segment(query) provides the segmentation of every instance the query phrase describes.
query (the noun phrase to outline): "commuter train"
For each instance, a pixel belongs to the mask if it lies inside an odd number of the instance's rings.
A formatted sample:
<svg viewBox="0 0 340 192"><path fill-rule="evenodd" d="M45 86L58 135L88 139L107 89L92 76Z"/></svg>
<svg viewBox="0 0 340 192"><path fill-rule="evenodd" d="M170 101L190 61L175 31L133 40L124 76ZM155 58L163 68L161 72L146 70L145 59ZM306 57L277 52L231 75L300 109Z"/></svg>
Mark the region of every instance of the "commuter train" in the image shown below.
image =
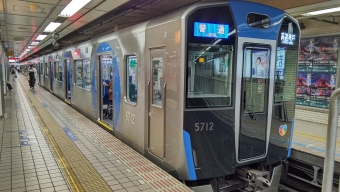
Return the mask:
<svg viewBox="0 0 340 192"><path fill-rule="evenodd" d="M109 131L159 166L195 190L216 191L232 191L238 189L246 191L275 191L278 187L283 161L290 156L292 134L294 125L297 67L300 33L298 22L283 11L269 6L251 2L237 1L216 1L212 2L200 2L133 26L77 45L73 45L56 52L27 61L22 64L35 64L39 75L37 80L40 85ZM112 87L105 86L112 80Z"/></svg>

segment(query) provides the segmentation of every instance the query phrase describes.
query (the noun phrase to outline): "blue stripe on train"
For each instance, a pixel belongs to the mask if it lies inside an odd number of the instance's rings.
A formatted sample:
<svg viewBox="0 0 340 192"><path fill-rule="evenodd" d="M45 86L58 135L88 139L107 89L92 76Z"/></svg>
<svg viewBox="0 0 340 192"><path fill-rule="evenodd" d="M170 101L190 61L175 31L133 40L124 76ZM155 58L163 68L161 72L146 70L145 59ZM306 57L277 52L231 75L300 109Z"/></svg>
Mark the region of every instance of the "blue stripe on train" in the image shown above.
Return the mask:
<svg viewBox="0 0 340 192"><path fill-rule="evenodd" d="M187 132L183 130L184 149L185 151L187 167L188 167L188 171L189 179L192 180L197 180L194 164L193 159L191 143L190 134Z"/></svg>

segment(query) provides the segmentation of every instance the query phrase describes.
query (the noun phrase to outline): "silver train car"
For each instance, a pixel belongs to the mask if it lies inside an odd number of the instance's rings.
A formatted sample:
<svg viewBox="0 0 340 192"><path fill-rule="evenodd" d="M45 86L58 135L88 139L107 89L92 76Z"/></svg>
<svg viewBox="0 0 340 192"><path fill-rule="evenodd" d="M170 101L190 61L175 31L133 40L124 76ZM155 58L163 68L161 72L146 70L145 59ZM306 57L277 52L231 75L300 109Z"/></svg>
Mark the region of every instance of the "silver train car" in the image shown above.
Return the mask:
<svg viewBox="0 0 340 192"><path fill-rule="evenodd" d="M183 181L195 190L202 186L214 191L232 191L236 189L243 189L249 191L273 191L277 190L281 172L282 162L290 156L291 142L294 124L297 67L300 33L298 22L282 11L272 7L251 2L235 1L214 1L197 3L140 24L76 45L71 46L51 54L30 60L25 64L35 64L39 74L37 83L91 119L97 122L117 137L177 178Z"/></svg>

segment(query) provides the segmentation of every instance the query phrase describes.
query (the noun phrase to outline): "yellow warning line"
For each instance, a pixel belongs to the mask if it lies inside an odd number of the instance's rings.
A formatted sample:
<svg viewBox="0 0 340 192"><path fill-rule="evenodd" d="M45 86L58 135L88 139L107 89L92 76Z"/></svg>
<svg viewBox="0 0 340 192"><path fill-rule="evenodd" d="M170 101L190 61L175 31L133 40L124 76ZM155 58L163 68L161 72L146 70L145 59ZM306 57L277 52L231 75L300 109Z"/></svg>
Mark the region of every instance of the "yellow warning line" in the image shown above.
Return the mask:
<svg viewBox="0 0 340 192"><path fill-rule="evenodd" d="M304 138L310 140L317 141L322 143L326 143L327 140L326 137L324 137L308 133L297 131L295 130L294 132L294 136L296 136ZM336 143L336 146L340 146L340 142L339 139Z"/></svg>
<svg viewBox="0 0 340 192"><path fill-rule="evenodd" d="M31 102L31 106L34 112L35 116L38 121L45 136L45 138L51 147L53 152L54 153L59 165L60 165L61 169L63 172L72 191L78 192L82 192L84 191L78 180L67 161L66 160L63 154L53 138L51 134L47 128L46 125L42 119L36 108L34 106Z"/></svg>
<svg viewBox="0 0 340 192"><path fill-rule="evenodd" d="M99 120L97 121L98 123L99 124L105 128L111 131L113 131L113 129L105 124L105 123Z"/></svg>
<svg viewBox="0 0 340 192"><path fill-rule="evenodd" d="M41 116L26 92L24 91L26 97L30 103L30 105L35 116L35 117L40 125L40 127L43 132L45 136L45 138L49 145L66 179L72 191L77 192L84 192L84 191L81 185L64 156L53 137L52 136Z"/></svg>
<svg viewBox="0 0 340 192"><path fill-rule="evenodd" d="M66 99L65 98L65 102L70 105L72 104Z"/></svg>

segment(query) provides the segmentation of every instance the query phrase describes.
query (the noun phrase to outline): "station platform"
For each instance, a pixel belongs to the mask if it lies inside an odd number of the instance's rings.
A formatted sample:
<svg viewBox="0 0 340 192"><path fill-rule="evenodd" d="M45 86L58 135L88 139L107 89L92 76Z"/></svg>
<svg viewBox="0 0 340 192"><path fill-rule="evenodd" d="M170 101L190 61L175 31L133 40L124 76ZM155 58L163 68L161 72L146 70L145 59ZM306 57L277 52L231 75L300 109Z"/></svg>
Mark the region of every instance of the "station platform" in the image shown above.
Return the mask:
<svg viewBox="0 0 340 192"><path fill-rule="evenodd" d="M324 160L326 149L327 129L327 125L323 124L313 123L305 121L299 120L295 120L292 149L291 158L320 167L324 167ZM337 173L340 173L340 130L338 130L337 135L336 149L335 156L335 167L334 171Z"/></svg>
<svg viewBox="0 0 340 192"><path fill-rule="evenodd" d="M70 191L95 191L102 192L106 191L127 192L141 191L145 192L162 191L193 191L187 187L112 135L60 100L41 87L36 86L34 90L29 89L26 78L19 74L17 79L12 82L13 90L5 96L7 117L0 120L0 191L11 191L15 192L34 191L48 192L55 191L59 192Z"/></svg>

